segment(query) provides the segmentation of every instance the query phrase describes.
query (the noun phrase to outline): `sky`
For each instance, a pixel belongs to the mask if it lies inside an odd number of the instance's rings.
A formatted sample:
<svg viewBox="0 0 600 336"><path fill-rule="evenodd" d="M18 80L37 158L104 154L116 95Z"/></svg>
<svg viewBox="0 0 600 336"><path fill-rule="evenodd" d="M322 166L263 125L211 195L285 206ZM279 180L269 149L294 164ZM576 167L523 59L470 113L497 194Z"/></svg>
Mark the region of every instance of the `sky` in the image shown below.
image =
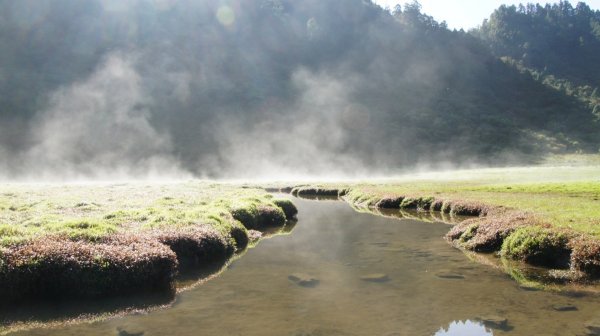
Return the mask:
<svg viewBox="0 0 600 336"><path fill-rule="evenodd" d="M515 4L533 2L546 3L545 1L523 0L519 1L511 0L418 0L422 5L422 11L427 14L432 16L438 21L446 21L450 29L460 29L462 28L466 30L477 27L485 18L489 17L492 12L502 4ZM375 0L373 1L383 7L389 6L391 9L398 3L402 4L413 1L404 0L400 1L396 0ZM587 0L586 2L592 9L600 9L600 0ZM575 6L578 0L572 0L571 3ZM550 2L558 2L558 0Z"/></svg>

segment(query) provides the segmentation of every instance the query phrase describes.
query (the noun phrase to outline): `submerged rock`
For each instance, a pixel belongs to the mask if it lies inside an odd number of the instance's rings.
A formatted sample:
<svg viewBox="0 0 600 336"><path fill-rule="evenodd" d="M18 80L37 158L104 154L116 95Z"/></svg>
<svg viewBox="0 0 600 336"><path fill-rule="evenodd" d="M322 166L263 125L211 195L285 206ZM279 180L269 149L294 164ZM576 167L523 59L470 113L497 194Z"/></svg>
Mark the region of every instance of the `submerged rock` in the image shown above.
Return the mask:
<svg viewBox="0 0 600 336"><path fill-rule="evenodd" d="M520 284L519 287L521 290L528 291L537 291L541 290L540 288L535 286L536 285L524 284Z"/></svg>
<svg viewBox="0 0 600 336"><path fill-rule="evenodd" d="M508 319L504 317L496 315L485 315L487 316L482 316L477 319L482 322L486 327L494 329L507 329L508 327Z"/></svg>
<svg viewBox="0 0 600 336"><path fill-rule="evenodd" d="M570 304L565 304L567 305L553 305L552 308L556 311L563 312L572 311L576 311L579 309L575 306Z"/></svg>
<svg viewBox="0 0 600 336"><path fill-rule="evenodd" d="M451 272L440 272L436 274L437 277L443 279L451 279L458 280L466 278L462 275L457 273Z"/></svg>
<svg viewBox="0 0 600 336"><path fill-rule="evenodd" d="M588 321L590 322L585 323L586 333L586 335L591 336L599 336L600 334L600 319L595 319L597 320Z"/></svg>
<svg viewBox="0 0 600 336"><path fill-rule="evenodd" d="M588 293L582 291L572 290L564 290L557 293L557 294L561 296L572 298L581 298L585 297L589 295Z"/></svg>
<svg viewBox="0 0 600 336"><path fill-rule="evenodd" d="M295 273L288 276L288 279L294 283L300 286L305 287L314 287L318 285L320 281L318 279L311 276L307 274L299 273Z"/></svg>
<svg viewBox="0 0 600 336"><path fill-rule="evenodd" d="M401 248L384 248L383 251L388 252L396 253L400 253L405 251L405 249Z"/></svg>
<svg viewBox="0 0 600 336"><path fill-rule="evenodd" d="M390 279L388 275L383 273L373 273L375 274L371 274L365 275L360 277L361 280L369 282L375 282L380 283L389 281Z"/></svg>
<svg viewBox="0 0 600 336"><path fill-rule="evenodd" d="M120 327L117 327L117 336L142 336L146 333L142 331L138 332L129 332Z"/></svg>
<svg viewBox="0 0 600 336"><path fill-rule="evenodd" d="M296 330L289 334L291 336L348 336L351 335L347 333L340 330L334 329L324 329L318 328L320 329L308 330Z"/></svg>

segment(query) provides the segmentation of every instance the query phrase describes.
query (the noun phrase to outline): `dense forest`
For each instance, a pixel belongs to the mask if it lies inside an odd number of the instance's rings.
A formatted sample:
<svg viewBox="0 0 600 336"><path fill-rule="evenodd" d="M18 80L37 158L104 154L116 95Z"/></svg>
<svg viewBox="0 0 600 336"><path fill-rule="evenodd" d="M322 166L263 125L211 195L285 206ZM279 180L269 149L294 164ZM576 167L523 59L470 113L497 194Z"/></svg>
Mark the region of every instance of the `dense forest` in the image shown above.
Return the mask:
<svg viewBox="0 0 600 336"><path fill-rule="evenodd" d="M567 2L546 6L501 7L475 31L452 31L423 12L417 1L387 11L367 0L233 0L229 1L109 0L0 0L0 175L7 177L94 177L160 175L183 172L206 177L255 177L273 174L383 174L421 166L530 163L551 152L598 152L600 145L600 124L591 102L599 96L600 66L597 61L600 42L599 13L582 4L573 7Z"/></svg>
<svg viewBox="0 0 600 336"><path fill-rule="evenodd" d="M594 10L581 1L575 7L565 0L552 5L531 4L516 6L502 6L493 13L489 20L485 20L479 29L471 33L484 40L489 46L494 54L510 65L531 76L536 80L565 95L576 97L587 104L596 117L600 119L600 11Z"/></svg>

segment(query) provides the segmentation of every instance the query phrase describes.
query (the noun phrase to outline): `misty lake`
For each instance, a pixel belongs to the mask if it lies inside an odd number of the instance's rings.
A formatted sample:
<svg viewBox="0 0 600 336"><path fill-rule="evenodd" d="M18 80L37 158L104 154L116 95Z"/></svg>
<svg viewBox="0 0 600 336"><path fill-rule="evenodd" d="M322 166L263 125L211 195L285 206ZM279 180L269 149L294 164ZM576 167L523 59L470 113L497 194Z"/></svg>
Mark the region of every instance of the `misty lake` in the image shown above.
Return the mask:
<svg viewBox="0 0 600 336"><path fill-rule="evenodd" d="M294 199L299 211L298 222L291 234L275 236L261 241L258 247L249 250L217 276L177 295L175 302L165 308L94 321L24 330L13 335L145 335L288 335L292 336L327 335L436 335L593 335L600 330L600 296L586 292L557 292L526 289L502 271L470 260L465 254L449 245L442 237L450 229L447 224L406 219L401 220L357 212L344 202Z"/></svg>

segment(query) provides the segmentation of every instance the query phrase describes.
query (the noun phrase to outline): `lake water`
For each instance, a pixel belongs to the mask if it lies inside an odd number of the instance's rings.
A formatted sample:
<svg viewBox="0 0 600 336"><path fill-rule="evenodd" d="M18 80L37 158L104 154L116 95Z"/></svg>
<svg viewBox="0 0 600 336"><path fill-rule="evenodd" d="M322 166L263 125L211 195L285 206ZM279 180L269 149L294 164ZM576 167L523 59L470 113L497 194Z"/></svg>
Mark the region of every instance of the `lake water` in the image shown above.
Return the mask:
<svg viewBox="0 0 600 336"><path fill-rule="evenodd" d="M180 293L168 307L148 312L67 325L24 330L14 335L145 335L288 335L292 336L343 335L565 335L593 335L585 324L600 318L600 297L594 294L573 292L563 293L527 290L500 270L472 261L462 252L450 246L442 237L451 228L447 224L395 219L357 212L344 202L295 200L299 210L298 222L291 234L272 237L263 241L210 280Z"/></svg>

